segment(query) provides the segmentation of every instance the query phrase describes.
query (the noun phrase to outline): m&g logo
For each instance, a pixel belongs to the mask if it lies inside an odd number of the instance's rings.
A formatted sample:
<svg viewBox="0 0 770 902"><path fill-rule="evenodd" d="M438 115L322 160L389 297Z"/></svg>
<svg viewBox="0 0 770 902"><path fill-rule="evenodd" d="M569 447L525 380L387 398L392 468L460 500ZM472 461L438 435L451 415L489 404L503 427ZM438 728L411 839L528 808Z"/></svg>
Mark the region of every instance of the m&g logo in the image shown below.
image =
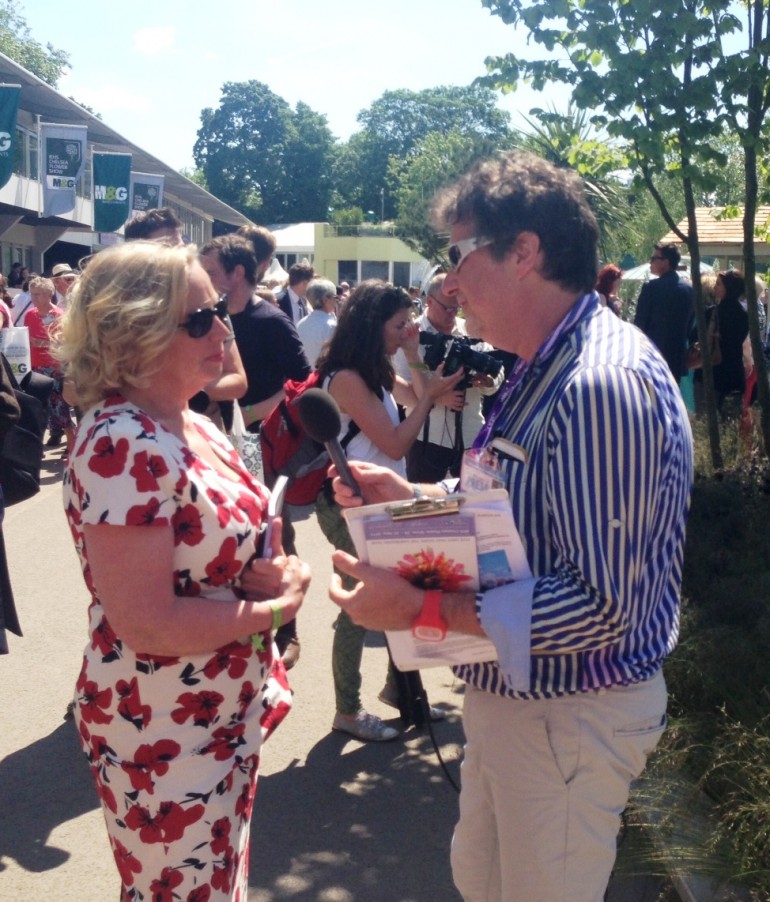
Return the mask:
<svg viewBox="0 0 770 902"><path fill-rule="evenodd" d="M101 200L109 202L125 202L128 197L128 189L125 187L116 187L112 186L96 185L94 188L94 195L96 200Z"/></svg>
<svg viewBox="0 0 770 902"><path fill-rule="evenodd" d="M0 131L0 153L7 152L11 147L11 136L8 132Z"/></svg>

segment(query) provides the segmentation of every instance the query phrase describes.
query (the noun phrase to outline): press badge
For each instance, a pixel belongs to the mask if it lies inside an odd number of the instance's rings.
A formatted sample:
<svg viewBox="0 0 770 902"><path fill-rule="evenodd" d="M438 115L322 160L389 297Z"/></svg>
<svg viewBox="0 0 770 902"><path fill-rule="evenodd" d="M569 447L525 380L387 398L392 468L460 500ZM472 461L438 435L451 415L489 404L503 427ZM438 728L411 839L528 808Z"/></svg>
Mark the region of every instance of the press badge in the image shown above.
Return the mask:
<svg viewBox="0 0 770 902"><path fill-rule="evenodd" d="M524 448L498 436L483 448L471 449L464 453L461 474L461 484L463 492L478 491L507 487L507 469L504 462L513 460L522 463L528 462L528 454Z"/></svg>

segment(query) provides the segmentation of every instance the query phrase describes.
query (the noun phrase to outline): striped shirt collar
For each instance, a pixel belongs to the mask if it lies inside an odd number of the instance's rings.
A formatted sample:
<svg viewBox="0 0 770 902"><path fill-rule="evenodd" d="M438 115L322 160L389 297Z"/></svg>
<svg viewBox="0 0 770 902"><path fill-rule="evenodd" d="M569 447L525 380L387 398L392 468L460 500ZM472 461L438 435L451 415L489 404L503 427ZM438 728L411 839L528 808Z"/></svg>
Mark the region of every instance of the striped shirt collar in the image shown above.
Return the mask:
<svg viewBox="0 0 770 902"><path fill-rule="evenodd" d="M508 378L501 390L486 422L473 444L473 448L484 448L494 435L495 423L502 410L506 408L509 399L516 388L526 377L531 372L535 371L550 358L563 337L570 332L576 323L581 320L588 310L598 302L598 295L593 291L579 297L563 319L552 331L529 362L521 358L516 361Z"/></svg>

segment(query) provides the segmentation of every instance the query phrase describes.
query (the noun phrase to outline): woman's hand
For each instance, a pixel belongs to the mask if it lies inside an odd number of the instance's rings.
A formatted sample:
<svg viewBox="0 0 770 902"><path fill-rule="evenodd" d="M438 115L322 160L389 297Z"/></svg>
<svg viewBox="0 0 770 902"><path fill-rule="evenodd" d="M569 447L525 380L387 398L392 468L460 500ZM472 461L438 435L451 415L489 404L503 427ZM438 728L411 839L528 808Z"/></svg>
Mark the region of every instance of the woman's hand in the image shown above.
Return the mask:
<svg viewBox="0 0 770 902"><path fill-rule="evenodd" d="M416 322L411 322L405 327L401 341L401 347L403 350L407 361L411 363L420 362L419 347L419 341L420 329Z"/></svg>
<svg viewBox="0 0 770 902"><path fill-rule="evenodd" d="M311 580L310 566L294 555L276 557L270 560L255 558L245 567L241 577L241 587L248 600L264 601L269 600L278 603L282 609L284 623L294 619L302 604Z"/></svg>
<svg viewBox="0 0 770 902"><path fill-rule="evenodd" d="M449 376L444 376L443 373L444 364L442 363L431 375L425 386L425 392L434 402L442 395L455 389L464 376L466 371L461 367L453 374Z"/></svg>

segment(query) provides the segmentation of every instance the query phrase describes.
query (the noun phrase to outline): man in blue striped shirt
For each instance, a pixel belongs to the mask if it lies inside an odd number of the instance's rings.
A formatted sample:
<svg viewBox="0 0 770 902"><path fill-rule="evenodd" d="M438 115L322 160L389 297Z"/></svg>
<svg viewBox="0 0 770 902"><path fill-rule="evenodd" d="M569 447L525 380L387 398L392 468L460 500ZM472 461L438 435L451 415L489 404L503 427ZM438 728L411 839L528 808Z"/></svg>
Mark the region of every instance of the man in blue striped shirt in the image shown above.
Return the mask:
<svg viewBox="0 0 770 902"><path fill-rule="evenodd" d="M666 693L661 666L676 643L685 525L692 474L692 442L687 414L668 366L649 339L602 307L595 292L598 229L577 176L531 155L514 153L481 163L437 200L437 224L450 230L450 263L443 289L463 307L469 332L519 357L474 447L480 452L495 438L517 453L496 455L488 476L506 486L533 577L480 593L448 592L439 598L406 585L397 577L335 553L335 566L363 581L349 594L335 580L330 595L358 623L373 629L402 629L431 615L437 627L490 637L498 653L498 661L456 668L467 684L464 712L466 741L459 820L451 850L454 879L465 900L596 902L602 899L614 861L617 830L632 779L640 774L665 725ZM353 467L367 503L409 497L413 487L375 468ZM343 505L357 503L337 480L337 497ZM423 486L425 494L440 494L439 486Z"/></svg>

